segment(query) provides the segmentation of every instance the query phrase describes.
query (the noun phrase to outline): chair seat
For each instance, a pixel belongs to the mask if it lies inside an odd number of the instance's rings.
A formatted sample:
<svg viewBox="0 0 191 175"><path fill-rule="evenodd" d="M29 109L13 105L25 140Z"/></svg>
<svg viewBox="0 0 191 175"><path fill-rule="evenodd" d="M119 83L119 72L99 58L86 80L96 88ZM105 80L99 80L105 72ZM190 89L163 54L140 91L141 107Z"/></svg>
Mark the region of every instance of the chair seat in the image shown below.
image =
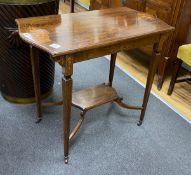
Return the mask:
<svg viewBox="0 0 191 175"><path fill-rule="evenodd" d="M191 66L191 44L188 44L180 46L178 52L177 57L190 66Z"/></svg>

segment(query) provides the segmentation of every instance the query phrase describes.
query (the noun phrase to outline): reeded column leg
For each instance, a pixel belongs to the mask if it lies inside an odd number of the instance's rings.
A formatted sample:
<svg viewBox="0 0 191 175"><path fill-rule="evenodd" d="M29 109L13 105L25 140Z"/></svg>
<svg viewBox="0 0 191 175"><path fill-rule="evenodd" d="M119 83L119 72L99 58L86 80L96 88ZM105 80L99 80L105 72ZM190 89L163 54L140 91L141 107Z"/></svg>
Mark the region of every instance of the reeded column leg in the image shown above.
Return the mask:
<svg viewBox="0 0 191 175"><path fill-rule="evenodd" d="M115 65L116 61L117 53L113 53L115 54L111 54L110 67L109 80L109 81L108 85L111 86L112 86L112 85L114 74Z"/></svg>
<svg viewBox="0 0 191 175"><path fill-rule="evenodd" d="M69 61L68 61L63 69L62 87L63 95L63 102L64 112L63 116L64 132L64 158L66 165L68 162L69 149L69 145L70 127L71 114L72 96L72 87L73 81L71 77L72 73L72 68L73 66L71 62Z"/></svg>
<svg viewBox="0 0 191 175"><path fill-rule="evenodd" d="M147 78L146 86L143 100L143 104L142 105L143 109L141 111L140 119L137 125L140 126L142 123L144 119L145 113L146 110L149 97L152 86L152 85L156 71L159 63L160 57L161 56L159 52L158 51L158 43L157 43L155 44L154 44L153 48L153 52L152 57L150 63L149 70Z"/></svg>
<svg viewBox="0 0 191 175"><path fill-rule="evenodd" d="M37 119L36 123L39 123L42 119L42 109L41 100L40 83L40 76L39 59L39 54L38 49L34 48L35 47L30 46L30 51L31 59L32 69L34 85L35 95L37 107Z"/></svg>

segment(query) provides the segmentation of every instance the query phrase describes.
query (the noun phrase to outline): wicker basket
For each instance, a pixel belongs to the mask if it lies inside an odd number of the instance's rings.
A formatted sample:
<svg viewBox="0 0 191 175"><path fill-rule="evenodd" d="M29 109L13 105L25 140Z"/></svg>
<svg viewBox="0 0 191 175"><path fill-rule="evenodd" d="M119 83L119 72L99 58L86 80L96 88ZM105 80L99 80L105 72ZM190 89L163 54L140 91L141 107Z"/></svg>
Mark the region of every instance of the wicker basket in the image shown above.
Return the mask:
<svg viewBox="0 0 191 175"><path fill-rule="evenodd" d="M0 0L0 63L0 90L3 97L9 101L21 103L29 103L35 101L35 97L33 84L32 71L31 65L30 58L29 46L20 40L18 33L17 28L15 21L16 18L21 18L35 16L40 16L54 14L58 14L58 0L9 0ZM54 82L54 63L49 59L49 55L41 51L40 52L40 71L41 87L41 91L42 97L48 96L52 90Z"/></svg>

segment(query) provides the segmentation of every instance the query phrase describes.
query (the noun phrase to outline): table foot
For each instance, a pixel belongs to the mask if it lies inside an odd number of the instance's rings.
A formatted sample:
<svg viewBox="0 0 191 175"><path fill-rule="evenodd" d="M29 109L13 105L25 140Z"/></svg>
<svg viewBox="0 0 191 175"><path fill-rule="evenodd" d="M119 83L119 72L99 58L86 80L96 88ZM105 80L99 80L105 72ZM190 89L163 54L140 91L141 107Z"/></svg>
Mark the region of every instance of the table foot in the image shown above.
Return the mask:
<svg viewBox="0 0 191 175"><path fill-rule="evenodd" d="M65 164L68 164L68 158L69 160L68 156L65 156L64 159Z"/></svg>
<svg viewBox="0 0 191 175"><path fill-rule="evenodd" d="M144 121L139 121L137 124L137 126L141 126L143 122Z"/></svg>
<svg viewBox="0 0 191 175"><path fill-rule="evenodd" d="M41 122L42 120L42 118L38 118L40 119L37 119L35 123L37 124Z"/></svg>

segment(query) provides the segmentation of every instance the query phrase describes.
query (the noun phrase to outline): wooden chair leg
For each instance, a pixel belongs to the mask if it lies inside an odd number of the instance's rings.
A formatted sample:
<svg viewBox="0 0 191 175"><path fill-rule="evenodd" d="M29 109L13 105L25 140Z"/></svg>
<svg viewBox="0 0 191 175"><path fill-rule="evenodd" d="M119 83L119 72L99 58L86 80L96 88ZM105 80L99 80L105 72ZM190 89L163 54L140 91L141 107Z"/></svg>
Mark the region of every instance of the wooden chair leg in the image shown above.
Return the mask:
<svg viewBox="0 0 191 175"><path fill-rule="evenodd" d="M116 61L117 53L113 53L115 54L111 54L110 67L109 80L109 81L108 85L111 86L112 86L112 85L114 74L115 65Z"/></svg>
<svg viewBox="0 0 191 175"><path fill-rule="evenodd" d="M167 57L163 58L159 64L158 69L158 76L157 89L160 90L161 90L162 87L164 82L166 70L167 64L169 59L170 58Z"/></svg>
<svg viewBox="0 0 191 175"><path fill-rule="evenodd" d="M70 0L70 13L74 13L74 8L75 0Z"/></svg>
<svg viewBox="0 0 191 175"><path fill-rule="evenodd" d="M177 58L175 62L175 66L173 68L174 71L173 72L171 80L168 91L168 93L166 94L171 95L172 93L177 79L178 73L181 67L183 61Z"/></svg>
<svg viewBox="0 0 191 175"><path fill-rule="evenodd" d="M30 50L31 58L32 69L34 85L35 95L37 107L37 119L36 123L39 123L42 119L42 107L41 100L40 83L40 76L39 59L39 54L38 49L37 49L34 47L30 46Z"/></svg>

